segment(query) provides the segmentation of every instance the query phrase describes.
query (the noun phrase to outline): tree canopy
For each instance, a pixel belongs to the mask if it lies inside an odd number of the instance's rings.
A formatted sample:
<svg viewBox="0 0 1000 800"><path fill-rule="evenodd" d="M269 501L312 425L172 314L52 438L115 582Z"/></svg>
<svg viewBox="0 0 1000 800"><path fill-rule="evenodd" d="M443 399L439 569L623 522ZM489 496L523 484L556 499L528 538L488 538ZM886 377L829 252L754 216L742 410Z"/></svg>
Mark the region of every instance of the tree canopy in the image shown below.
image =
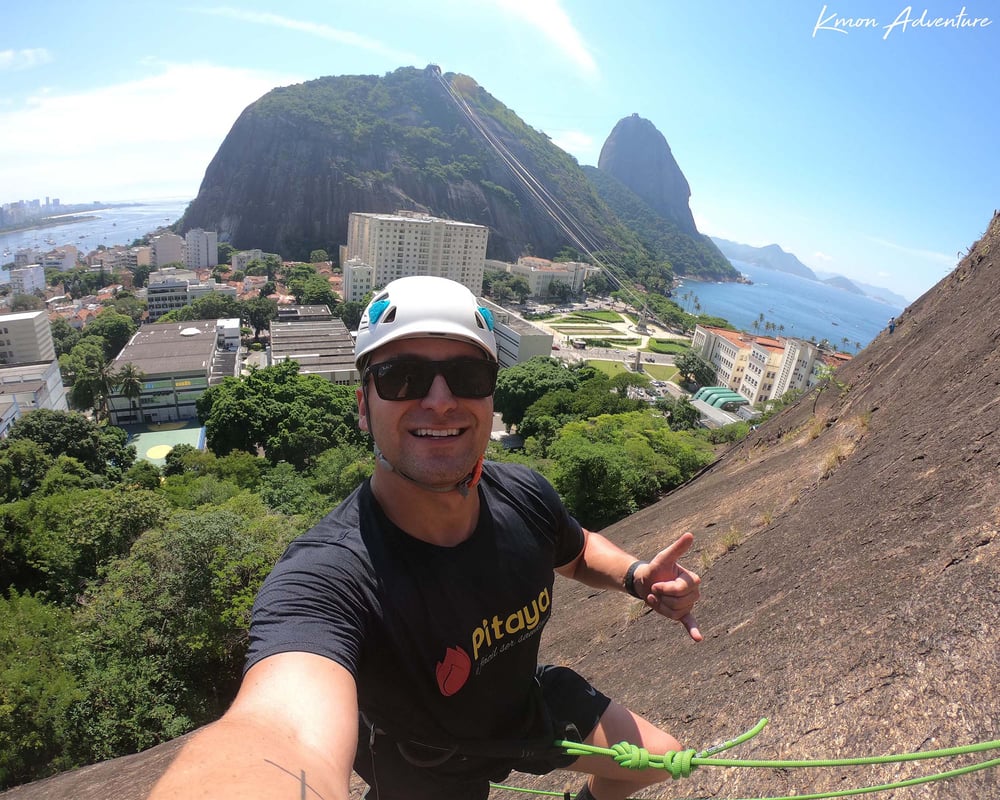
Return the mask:
<svg viewBox="0 0 1000 800"><path fill-rule="evenodd" d="M209 388L197 402L199 419L206 427L207 444L216 454L225 455L237 449L256 454L260 449L273 464L283 460L300 467L308 465L320 453L338 444L364 442L364 435L359 429L354 387L338 386L319 376L299 374L298 362L286 361L273 366L254 370L242 380L230 377L217 386Z"/></svg>

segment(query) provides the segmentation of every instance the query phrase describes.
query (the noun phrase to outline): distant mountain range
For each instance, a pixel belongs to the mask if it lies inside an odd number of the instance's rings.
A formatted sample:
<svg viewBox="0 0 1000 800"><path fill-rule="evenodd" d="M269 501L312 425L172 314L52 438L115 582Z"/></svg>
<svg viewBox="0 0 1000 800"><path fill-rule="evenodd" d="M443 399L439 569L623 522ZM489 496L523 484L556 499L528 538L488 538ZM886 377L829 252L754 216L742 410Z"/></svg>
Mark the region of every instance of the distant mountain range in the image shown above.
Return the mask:
<svg viewBox="0 0 1000 800"><path fill-rule="evenodd" d="M838 289L865 296L902 308L907 307L911 301L904 297L883 287L874 286L831 273L817 273L804 264L793 254L786 252L777 243L762 247L756 247L716 237L709 237L719 248L727 258L746 262L770 269L796 275L806 279L824 283Z"/></svg>

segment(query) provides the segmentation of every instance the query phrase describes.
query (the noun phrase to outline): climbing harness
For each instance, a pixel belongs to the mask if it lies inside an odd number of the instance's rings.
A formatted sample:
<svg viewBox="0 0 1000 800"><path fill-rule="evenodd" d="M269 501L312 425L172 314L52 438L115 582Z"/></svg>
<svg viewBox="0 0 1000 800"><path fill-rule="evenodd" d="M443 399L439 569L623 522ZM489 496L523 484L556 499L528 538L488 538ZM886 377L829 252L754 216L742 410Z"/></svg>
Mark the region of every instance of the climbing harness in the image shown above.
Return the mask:
<svg viewBox="0 0 1000 800"><path fill-rule="evenodd" d="M555 741L556 745L563 748L568 755L581 756L605 756L613 759L624 768L633 770L655 768L668 771L673 779L689 776L695 767L704 766L779 769L836 767L893 764L932 759L948 758L1000 749L1000 740L922 752L848 758L800 760L757 760L716 758L717 754L743 743L759 734L768 723L766 718L760 720L754 727L733 739L701 751L688 750L655 755L640 747L626 742L604 748L563 740ZM874 786L809 794L795 794L793 800L821 800L880 792L950 779L978 771L1000 766L1000 757L950 770ZM570 799L575 796L567 792L533 790L493 783L492 788ZM762 798L755 800L789 800L783 796Z"/></svg>

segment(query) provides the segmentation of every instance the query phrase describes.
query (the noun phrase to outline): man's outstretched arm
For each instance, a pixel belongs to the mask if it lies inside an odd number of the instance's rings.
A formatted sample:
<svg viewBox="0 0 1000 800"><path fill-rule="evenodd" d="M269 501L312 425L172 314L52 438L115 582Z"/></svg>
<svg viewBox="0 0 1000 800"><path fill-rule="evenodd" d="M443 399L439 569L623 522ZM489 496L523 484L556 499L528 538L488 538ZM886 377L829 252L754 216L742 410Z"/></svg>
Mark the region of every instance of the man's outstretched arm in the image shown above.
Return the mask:
<svg viewBox="0 0 1000 800"><path fill-rule="evenodd" d="M637 596L658 613L683 624L693 640L700 642L703 638L691 610L699 597L700 578L697 574L683 567L679 562L680 557L689 550L694 538L692 534L686 532L647 563L641 563L633 572L633 586ZM556 570L561 574L590 586L623 590L627 571L637 560L600 534L585 530L584 546L577 558Z"/></svg>
<svg viewBox="0 0 1000 800"><path fill-rule="evenodd" d="M258 663L248 671L234 703L226 714L187 743L153 790L149 800L237 799L346 800L349 794L349 781L356 748L358 711L355 679L343 666L321 656L298 652L274 655Z"/></svg>

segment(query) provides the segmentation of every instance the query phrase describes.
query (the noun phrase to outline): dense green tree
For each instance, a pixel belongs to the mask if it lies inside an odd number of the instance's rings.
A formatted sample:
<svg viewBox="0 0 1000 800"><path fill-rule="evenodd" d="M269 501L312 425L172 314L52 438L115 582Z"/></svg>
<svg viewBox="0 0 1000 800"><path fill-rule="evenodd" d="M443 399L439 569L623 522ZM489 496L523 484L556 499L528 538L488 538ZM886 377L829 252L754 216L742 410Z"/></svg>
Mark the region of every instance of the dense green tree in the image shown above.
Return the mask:
<svg viewBox="0 0 1000 800"><path fill-rule="evenodd" d="M284 460L298 467L308 466L316 456L334 445L360 443L366 438L359 430L354 387L338 386L316 375L299 375L297 362L287 361L264 369L254 369L244 379L226 378L221 384L209 388L197 402L199 420L205 425L208 446L218 455L225 455L237 449L255 454L262 448L272 465Z"/></svg>
<svg viewBox="0 0 1000 800"><path fill-rule="evenodd" d="M686 397L674 398L663 397L656 401L656 407L667 414L669 427L673 430L694 430L698 428L698 424L701 414Z"/></svg>
<svg viewBox="0 0 1000 800"><path fill-rule="evenodd" d="M572 289L566 282L556 279L550 282L548 289L548 296L555 299L561 303L566 303L572 295Z"/></svg>
<svg viewBox="0 0 1000 800"><path fill-rule="evenodd" d="M129 316L110 310L105 310L84 327L84 336L102 336L105 361L113 360L124 347L138 329L138 324Z"/></svg>
<svg viewBox="0 0 1000 800"><path fill-rule="evenodd" d="M329 253L324 249L317 249L310 253L309 260L312 264L329 261Z"/></svg>
<svg viewBox="0 0 1000 800"><path fill-rule="evenodd" d="M675 363L681 379L686 383L704 386L714 385L716 378L716 372L713 366L705 361L692 350L677 357Z"/></svg>
<svg viewBox="0 0 1000 800"><path fill-rule="evenodd" d="M78 460L70 456L60 455L46 473L40 485L33 495L33 499L46 496L61 494L79 489L90 488L105 488L108 484L108 480L102 475L97 475L91 472Z"/></svg>
<svg viewBox="0 0 1000 800"><path fill-rule="evenodd" d="M46 474L54 462L54 457L44 445L27 438L9 437L0 446L0 495L5 503L28 497L40 486Z"/></svg>
<svg viewBox="0 0 1000 800"><path fill-rule="evenodd" d="M366 304L356 301L349 301L338 304L333 313L342 320L349 331L357 331Z"/></svg>
<svg viewBox="0 0 1000 800"><path fill-rule="evenodd" d="M49 457L54 458L60 455L68 455L80 461L90 472L116 479L131 466L137 455L134 446L128 445L126 431L110 426L99 426L79 413L39 409L19 419L11 427L8 437L0 446L0 455L14 442L21 440L30 440L40 445Z"/></svg>
<svg viewBox="0 0 1000 800"><path fill-rule="evenodd" d="M255 341L259 340L261 331L268 327L271 321L277 318L278 309L276 301L265 296L249 299L243 303L243 318L254 331L254 337Z"/></svg>
<svg viewBox="0 0 1000 800"><path fill-rule="evenodd" d="M13 313L29 311L42 310L46 307L43 299L32 294L14 294L10 304L9 310Z"/></svg>
<svg viewBox="0 0 1000 800"><path fill-rule="evenodd" d="M221 265L224 264L230 264L232 260L232 256L237 252L236 248L229 242L218 242L217 247L217 263Z"/></svg>
<svg viewBox="0 0 1000 800"><path fill-rule="evenodd" d="M608 280L603 271L588 276L584 282L584 290L591 295L602 296L606 295L610 286Z"/></svg>
<svg viewBox="0 0 1000 800"><path fill-rule="evenodd" d="M295 297L297 303L301 305L325 305L333 312L341 300L332 288L328 280L322 276L315 275L302 282L298 282L288 285Z"/></svg>
<svg viewBox="0 0 1000 800"><path fill-rule="evenodd" d="M565 368L561 361L545 356L538 356L503 370L499 373L494 398L494 409L501 413L503 422L508 426L519 424L529 406L548 392L561 388L574 389L578 388L578 379L575 373Z"/></svg>
<svg viewBox="0 0 1000 800"><path fill-rule="evenodd" d="M215 453L208 451L203 451L192 445L185 443L181 443L174 446L164 458L163 475L167 477L187 473L194 473L198 475L208 475L214 467L216 459Z"/></svg>
<svg viewBox="0 0 1000 800"><path fill-rule="evenodd" d="M82 696L75 677L66 664L66 657L74 642L70 611L46 603L37 597L12 591L5 597L0 597L0 790L73 766L65 755L69 742L67 727L68 709Z"/></svg>
<svg viewBox="0 0 1000 800"><path fill-rule="evenodd" d="M55 352L57 358L65 354L68 354L79 341L81 337L81 332L73 328L65 318L56 316L50 323L50 330L52 335Z"/></svg>
<svg viewBox="0 0 1000 800"><path fill-rule="evenodd" d="M96 577L100 567L111 558L125 553L141 532L159 524L165 519L169 509L166 500L156 494L141 490L116 488L77 490L47 497L32 497L32 527L31 536L25 547L28 558L46 578L46 588L52 598L64 603L73 603L88 581Z"/></svg>
<svg viewBox="0 0 1000 800"><path fill-rule="evenodd" d="M141 535L127 555L108 566L103 581L93 587L78 615L79 645L75 654L83 696L69 715L74 727L74 759L85 764L141 750L217 718L232 700L240 681L251 605L263 579L298 530L283 517L270 513L259 498L243 493L212 509L176 512L166 524Z"/></svg>
<svg viewBox="0 0 1000 800"><path fill-rule="evenodd" d="M585 526L599 528L618 520L654 501L660 492L674 488L712 461L711 447L701 440L688 434L671 431L665 419L655 411L648 409L619 415L605 415L582 422L573 422L561 429L548 451L556 463L553 483L570 508Z"/></svg>
<svg viewBox="0 0 1000 800"><path fill-rule="evenodd" d="M116 313L128 316L137 326L141 324L146 314L147 308L147 303L131 294L126 292L121 292L112 299L102 304Z"/></svg>
<svg viewBox="0 0 1000 800"><path fill-rule="evenodd" d="M132 286L137 289L145 287L148 281L149 275L153 268L149 265L138 265L131 269L132 275Z"/></svg>
<svg viewBox="0 0 1000 800"><path fill-rule="evenodd" d="M216 475L221 479L229 481L242 489L257 491L266 462L257 456L246 452L236 450L225 456L216 458L211 467L212 473Z"/></svg>
<svg viewBox="0 0 1000 800"><path fill-rule="evenodd" d="M258 493L268 507L274 511L289 516L303 515L311 523L317 521L329 510L329 505L325 498L311 486L309 482L303 480L300 471L287 462L280 462L269 469L262 479Z"/></svg>
<svg viewBox="0 0 1000 800"><path fill-rule="evenodd" d="M314 488L325 497L327 506L331 507L341 502L367 477L372 474L374 467L374 456L371 447L343 445L325 451L317 457L311 475Z"/></svg>
<svg viewBox="0 0 1000 800"><path fill-rule="evenodd" d="M135 462L124 474L122 482L125 486L153 491L160 487L162 474L160 468L148 461L141 459Z"/></svg>

